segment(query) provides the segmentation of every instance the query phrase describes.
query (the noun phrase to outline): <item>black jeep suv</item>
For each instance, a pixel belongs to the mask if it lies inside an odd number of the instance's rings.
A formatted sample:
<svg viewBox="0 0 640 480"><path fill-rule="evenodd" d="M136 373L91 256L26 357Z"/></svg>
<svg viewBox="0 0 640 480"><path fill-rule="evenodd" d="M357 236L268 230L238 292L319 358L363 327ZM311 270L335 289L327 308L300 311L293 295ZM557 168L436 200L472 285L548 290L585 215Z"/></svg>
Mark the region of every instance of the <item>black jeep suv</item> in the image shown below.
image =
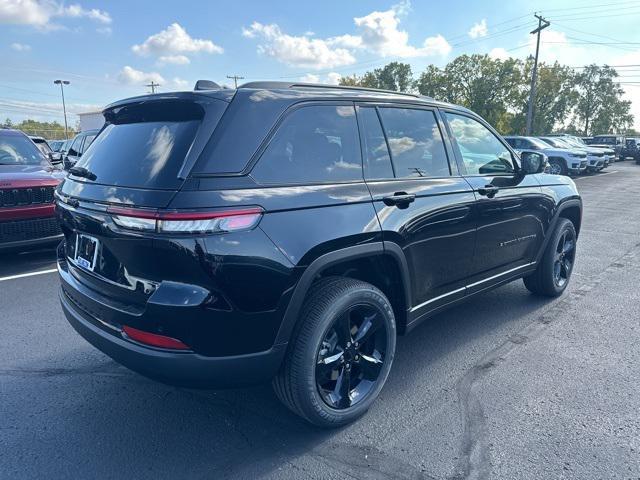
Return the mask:
<svg viewBox="0 0 640 480"><path fill-rule="evenodd" d="M250 83L239 88L150 95L116 102L104 110L106 125L56 192L58 216L66 239L58 250L61 304L69 321L84 338L123 365L152 378L172 384L202 387L237 385L272 380L277 396L293 411L318 426L344 425L365 412L381 391L393 362L397 334L404 334L435 313L479 293L522 277L532 293L559 296L569 284L582 214L582 201L571 178L544 174L544 156L528 151L520 158L486 122L467 109L415 95L342 87L281 83Z"/></svg>

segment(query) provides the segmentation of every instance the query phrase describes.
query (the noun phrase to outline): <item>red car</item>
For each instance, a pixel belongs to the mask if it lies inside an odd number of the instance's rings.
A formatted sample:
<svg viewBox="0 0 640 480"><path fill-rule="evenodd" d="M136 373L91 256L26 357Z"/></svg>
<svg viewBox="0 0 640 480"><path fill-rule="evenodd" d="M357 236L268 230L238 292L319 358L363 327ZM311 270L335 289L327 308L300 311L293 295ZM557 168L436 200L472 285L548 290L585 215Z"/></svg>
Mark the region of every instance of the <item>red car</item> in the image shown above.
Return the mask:
<svg viewBox="0 0 640 480"><path fill-rule="evenodd" d="M54 215L54 190L64 177L64 172L52 164L26 135L19 131L8 129L0 129L0 251L8 249L55 244L62 238L62 233Z"/></svg>

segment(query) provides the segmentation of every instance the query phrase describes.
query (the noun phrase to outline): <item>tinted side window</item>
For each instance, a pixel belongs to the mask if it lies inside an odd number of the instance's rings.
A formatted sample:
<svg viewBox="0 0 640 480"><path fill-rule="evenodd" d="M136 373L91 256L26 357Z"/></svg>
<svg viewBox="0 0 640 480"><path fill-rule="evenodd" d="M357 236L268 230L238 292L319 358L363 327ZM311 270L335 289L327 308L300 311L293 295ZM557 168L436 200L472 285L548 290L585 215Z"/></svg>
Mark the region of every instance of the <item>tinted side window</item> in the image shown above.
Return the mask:
<svg viewBox="0 0 640 480"><path fill-rule="evenodd" d="M446 116L453 134L454 142L458 148L467 174L471 175L482 174L498 174L502 173L509 174L514 172L513 160L509 151L492 132L479 122L472 118L447 112Z"/></svg>
<svg viewBox="0 0 640 480"><path fill-rule="evenodd" d="M394 177L391 161L386 140L375 108L369 107L361 107L359 110L359 117L363 134L364 154L364 164L365 178L370 179L386 179Z"/></svg>
<svg viewBox="0 0 640 480"><path fill-rule="evenodd" d="M82 149L82 153L84 153L91 144L95 138L97 136L93 134L85 136L85 140Z"/></svg>
<svg viewBox="0 0 640 480"><path fill-rule="evenodd" d="M434 113L428 110L399 108L379 108L390 149L396 177L400 178L411 177L434 177L450 175L449 165L441 133Z"/></svg>
<svg viewBox="0 0 640 480"><path fill-rule="evenodd" d="M69 148L68 153L69 155L76 156L80 153L81 144L84 137L80 135L77 135L73 140Z"/></svg>
<svg viewBox="0 0 640 480"><path fill-rule="evenodd" d="M251 174L258 182L268 184L335 182L359 180L363 178L355 108L351 106L314 105L300 108L288 115L281 124Z"/></svg>

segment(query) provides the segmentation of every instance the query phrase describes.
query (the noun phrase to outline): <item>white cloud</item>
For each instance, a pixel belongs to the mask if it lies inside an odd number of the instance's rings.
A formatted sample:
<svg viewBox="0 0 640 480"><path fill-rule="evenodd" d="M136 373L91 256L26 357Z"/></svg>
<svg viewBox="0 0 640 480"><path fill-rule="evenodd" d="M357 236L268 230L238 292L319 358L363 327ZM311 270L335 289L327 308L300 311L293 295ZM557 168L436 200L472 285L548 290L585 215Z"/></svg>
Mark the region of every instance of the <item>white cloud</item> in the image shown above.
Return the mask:
<svg viewBox="0 0 640 480"><path fill-rule="evenodd" d="M353 18L358 35L346 34L330 37L325 39L315 38L308 32L300 36L294 36L283 32L277 24L263 24L255 21L249 28L243 28L243 35L248 38L257 38L263 41L258 46L258 52L275 58L285 64L300 67L306 67L318 70L353 64L355 61L354 52L363 49L385 57L399 57L404 58L448 55L452 48L443 36L439 34L426 38L420 47L409 44L409 36L407 32L399 29L401 17L407 14L410 8L410 3L406 1L398 4L385 11L374 11L365 16Z"/></svg>
<svg viewBox="0 0 640 480"><path fill-rule="evenodd" d="M217 45L210 40L192 38L182 26L177 23L173 23L164 30L150 36L141 44L132 46L132 51L140 56L155 55L165 58L162 63L176 63L182 61L183 65L187 54L201 53L218 54L223 53L223 48Z"/></svg>
<svg viewBox="0 0 640 480"><path fill-rule="evenodd" d="M118 75L118 80L122 83L129 85L142 85L145 83L154 82L162 85L165 84L165 80L158 72L144 72L133 68L129 66L125 66Z"/></svg>
<svg viewBox="0 0 640 480"><path fill-rule="evenodd" d="M258 46L258 52L265 55L275 58L279 61L288 65L316 69L330 68L355 63L355 58L348 49L336 45L334 49L335 42L341 42L335 38L326 40L313 38L304 35L300 36L294 36L284 33L277 24L264 25L258 22L253 22L250 27L243 29L243 35L248 38L259 38L263 41Z"/></svg>
<svg viewBox="0 0 640 480"><path fill-rule="evenodd" d="M428 56L446 56L452 51L452 47L442 35L438 34L438 35L425 39L422 50L420 48L421 55Z"/></svg>
<svg viewBox="0 0 640 480"><path fill-rule="evenodd" d="M73 4L66 6L62 3L55 0L0 0L0 23L8 24L29 25L45 30L50 30L62 28L61 26L50 22L55 18L84 18L104 24L110 24L113 20L108 12L97 9L85 9L79 4Z"/></svg>
<svg viewBox="0 0 640 480"><path fill-rule="evenodd" d="M87 10L78 4L74 4L64 7L59 7L59 12L58 16L66 16L74 18L87 18L105 24L110 24L112 20L109 13L96 9Z"/></svg>
<svg viewBox="0 0 640 480"><path fill-rule="evenodd" d="M15 43L13 43L10 45L13 50L20 52L24 52L29 51L31 50L31 46L27 44Z"/></svg>
<svg viewBox="0 0 640 480"><path fill-rule="evenodd" d="M354 22L360 34L361 41L360 46L383 56L395 56L404 58L432 56L438 55L445 56L451 51L451 47L444 37L439 34L425 39L421 48L409 44L409 36L407 32L399 29L401 19L408 11L410 6L408 1L394 6L386 11L375 11L363 17L354 17Z"/></svg>
<svg viewBox="0 0 640 480"><path fill-rule="evenodd" d="M494 48L488 53L489 57L496 59L503 60L509 59L511 55L507 52L507 50L501 47L497 47L495 48Z"/></svg>
<svg viewBox="0 0 640 480"><path fill-rule="evenodd" d="M327 83L330 84L334 85L338 85L340 80L342 77L342 75L336 72L330 72L327 76Z"/></svg>
<svg viewBox="0 0 640 480"><path fill-rule="evenodd" d="M158 59L158 64L162 66L163 65L171 64L172 65L185 65L190 63L190 59L184 55L169 55L165 56L160 56Z"/></svg>
<svg viewBox="0 0 640 480"><path fill-rule="evenodd" d="M342 47L352 49L358 48L362 47L362 37L358 36L347 34L339 36L331 37L325 40L326 44L330 46Z"/></svg>
<svg viewBox="0 0 640 480"><path fill-rule="evenodd" d="M473 39L486 36L488 32L487 24L486 23L486 19L482 19L479 23L474 24L468 32L469 37Z"/></svg>
<svg viewBox="0 0 640 480"><path fill-rule="evenodd" d="M104 35L111 35L112 31L112 28L107 26L105 27L101 27L96 29L97 32Z"/></svg>
<svg viewBox="0 0 640 480"><path fill-rule="evenodd" d="M300 77L300 81L306 83L319 83L321 78L317 75L308 73L309 74L303 75L305 76Z"/></svg>
<svg viewBox="0 0 640 480"><path fill-rule="evenodd" d="M178 77L173 77L172 81L170 86L172 86L177 89L181 89L183 90L189 87L190 82L184 79L182 79Z"/></svg>
<svg viewBox="0 0 640 480"><path fill-rule="evenodd" d="M306 83L318 83L332 85L338 85L342 75L336 72L331 72L324 76L308 73L300 78L300 81Z"/></svg>

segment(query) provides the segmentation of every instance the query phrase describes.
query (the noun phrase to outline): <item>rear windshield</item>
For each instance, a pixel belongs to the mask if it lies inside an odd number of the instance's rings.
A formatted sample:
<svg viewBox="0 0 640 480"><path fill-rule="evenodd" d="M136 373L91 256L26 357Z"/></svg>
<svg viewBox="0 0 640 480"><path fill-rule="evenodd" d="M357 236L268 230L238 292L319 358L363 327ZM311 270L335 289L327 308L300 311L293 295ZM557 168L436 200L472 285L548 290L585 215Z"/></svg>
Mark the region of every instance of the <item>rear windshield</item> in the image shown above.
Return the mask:
<svg viewBox="0 0 640 480"><path fill-rule="evenodd" d="M129 187L171 189L179 187L178 173L183 164L187 153L193 141L200 122L196 119L191 121L171 122L164 121L107 125L82 156L78 165L86 168L96 176L95 183Z"/></svg>
<svg viewBox="0 0 640 480"><path fill-rule="evenodd" d="M94 183L124 187L173 190L181 187L182 181L178 176L205 116L205 107L197 102L173 101L162 101L128 105L105 112L107 124L89 146L85 150L76 166L87 168L95 177ZM224 108L210 105L206 108Z"/></svg>

